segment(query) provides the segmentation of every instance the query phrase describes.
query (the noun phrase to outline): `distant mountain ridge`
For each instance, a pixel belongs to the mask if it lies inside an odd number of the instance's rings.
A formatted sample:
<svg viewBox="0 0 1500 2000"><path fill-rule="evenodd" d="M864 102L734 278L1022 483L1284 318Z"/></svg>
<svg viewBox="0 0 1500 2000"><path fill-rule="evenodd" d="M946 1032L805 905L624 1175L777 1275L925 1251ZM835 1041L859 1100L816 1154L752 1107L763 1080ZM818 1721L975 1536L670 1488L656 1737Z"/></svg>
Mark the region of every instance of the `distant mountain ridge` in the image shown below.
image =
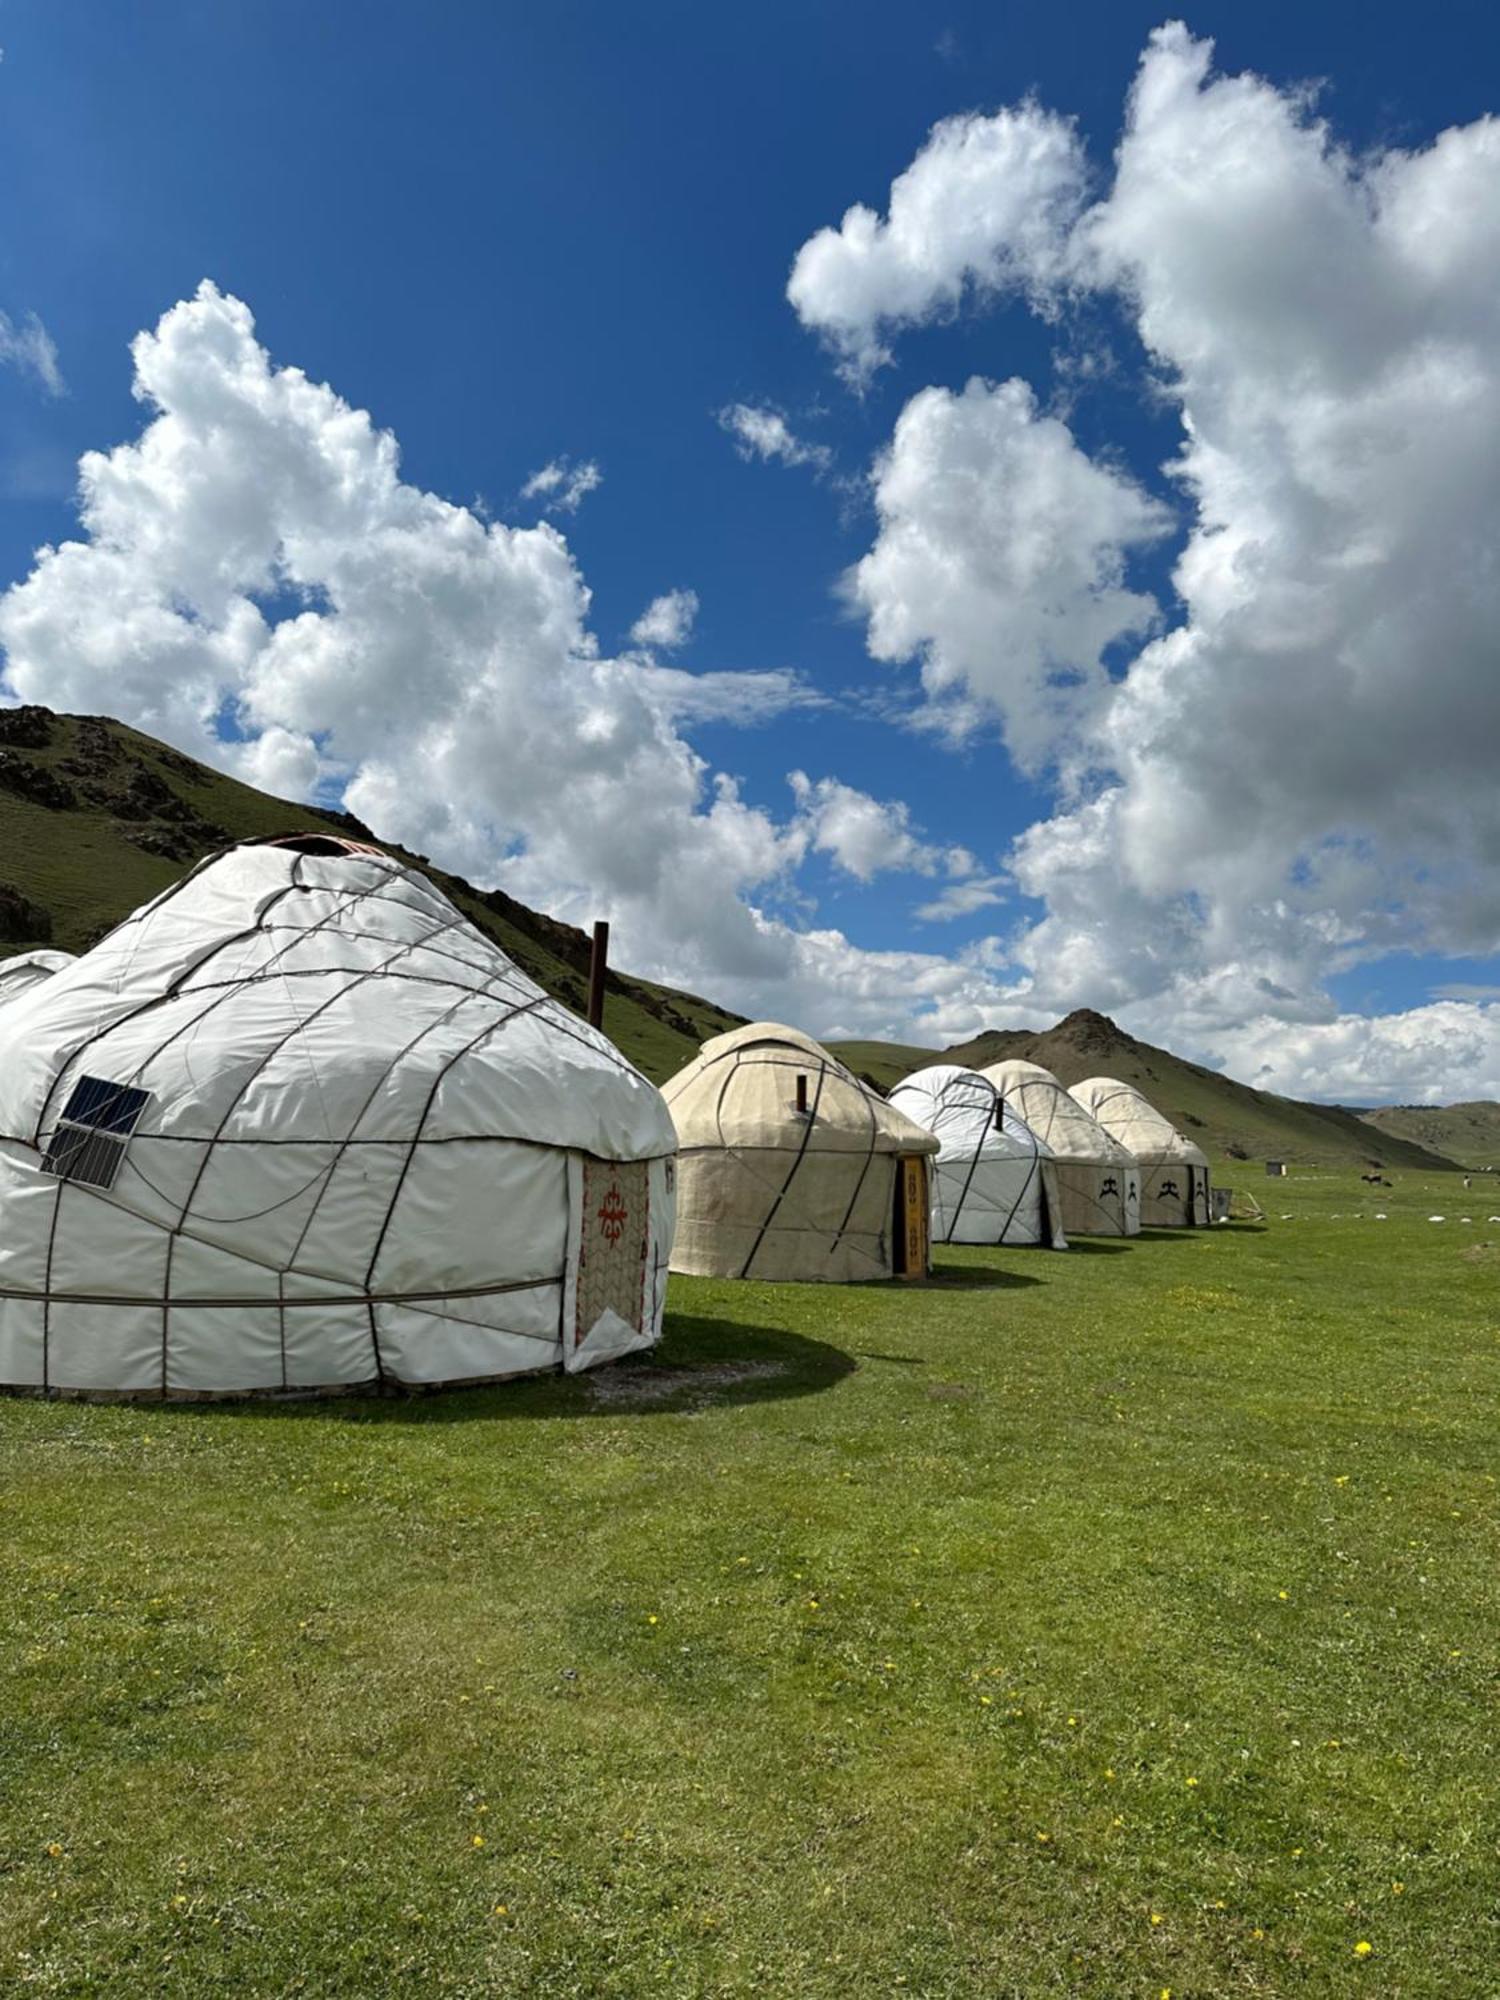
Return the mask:
<svg viewBox="0 0 1500 2000"><path fill-rule="evenodd" d="M900 1076L941 1061L977 1068L1016 1058L1037 1062L1070 1086L1091 1076L1107 1075L1132 1085L1210 1155L1257 1161L1279 1158L1295 1164L1355 1164L1450 1170L1456 1162L1414 1135L1373 1125L1354 1111L1298 1101L1259 1091L1130 1036L1107 1016L1080 1008L1046 1031L993 1030L939 1053L902 1045L852 1042L833 1045L841 1057L888 1089Z"/></svg>
<svg viewBox="0 0 1500 2000"><path fill-rule="evenodd" d="M1481 1100L1441 1106L1396 1106L1362 1111L1359 1116L1383 1135L1401 1138L1439 1152L1468 1168L1500 1167L1500 1103Z"/></svg>

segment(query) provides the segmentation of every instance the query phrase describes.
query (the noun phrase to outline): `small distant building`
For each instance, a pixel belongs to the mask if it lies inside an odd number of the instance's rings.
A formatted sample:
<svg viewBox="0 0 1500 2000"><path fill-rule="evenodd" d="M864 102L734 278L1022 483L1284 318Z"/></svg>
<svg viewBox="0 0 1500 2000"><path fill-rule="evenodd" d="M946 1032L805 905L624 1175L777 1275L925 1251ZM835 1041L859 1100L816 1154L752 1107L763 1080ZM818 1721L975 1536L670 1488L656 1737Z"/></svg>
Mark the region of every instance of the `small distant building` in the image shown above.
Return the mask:
<svg viewBox="0 0 1500 2000"><path fill-rule="evenodd" d="M1279 1160L1266 1160L1266 1172L1268 1177L1287 1177L1287 1164Z"/></svg>

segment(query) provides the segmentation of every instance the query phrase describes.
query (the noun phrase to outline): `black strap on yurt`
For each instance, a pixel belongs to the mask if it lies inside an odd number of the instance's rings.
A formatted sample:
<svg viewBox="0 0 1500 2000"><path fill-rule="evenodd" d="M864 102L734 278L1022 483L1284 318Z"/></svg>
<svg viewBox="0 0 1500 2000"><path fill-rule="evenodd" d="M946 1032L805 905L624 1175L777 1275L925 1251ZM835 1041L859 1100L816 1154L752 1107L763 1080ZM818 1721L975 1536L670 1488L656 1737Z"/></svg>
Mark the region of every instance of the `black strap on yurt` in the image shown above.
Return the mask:
<svg viewBox="0 0 1500 2000"><path fill-rule="evenodd" d="M953 1242L953 1231L961 1217L963 1208L979 1164L997 1107L1000 1111L1003 1121L1003 1097L995 1090L989 1114L981 1128L980 1137L969 1166L958 1201L955 1206L943 1240L949 1243Z"/></svg>
<svg viewBox="0 0 1500 2000"><path fill-rule="evenodd" d="M741 1280L748 1277L750 1268L808 1150L827 1071L827 1064L820 1062L817 1082L798 1149L778 1191L761 1225L740 1273Z"/></svg>
<svg viewBox="0 0 1500 2000"><path fill-rule="evenodd" d="M867 1091L860 1087L870 1116L870 1143L846 1212L829 1246L830 1254L837 1248L848 1228L872 1162L876 1154L879 1130L874 1108L874 1102ZM897 1154L898 1170L901 1155Z"/></svg>

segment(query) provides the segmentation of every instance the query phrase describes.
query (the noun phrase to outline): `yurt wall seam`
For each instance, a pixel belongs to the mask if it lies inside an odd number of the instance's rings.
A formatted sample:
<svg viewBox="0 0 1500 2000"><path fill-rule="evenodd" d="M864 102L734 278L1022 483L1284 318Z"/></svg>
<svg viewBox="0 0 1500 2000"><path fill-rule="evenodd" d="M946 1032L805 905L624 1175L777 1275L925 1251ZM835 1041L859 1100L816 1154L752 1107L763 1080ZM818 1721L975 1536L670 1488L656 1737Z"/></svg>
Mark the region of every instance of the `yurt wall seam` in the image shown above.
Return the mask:
<svg viewBox="0 0 1500 2000"><path fill-rule="evenodd" d="M957 1226L988 1138L993 1111L992 1103L990 1115L981 1128L979 1136L958 1201L955 1205L943 1240L948 1243L953 1242L953 1231Z"/></svg>
<svg viewBox="0 0 1500 2000"><path fill-rule="evenodd" d="M356 1307L369 1304L410 1306L449 1299L480 1298L547 1288L562 1281L562 1274L481 1286L425 1288L415 1291L368 1292L364 1290L293 1295L285 1299L286 1310L327 1306ZM201 1309L264 1309L270 1302L269 1295L153 1295L60 1291L47 1294L20 1287L0 1286L0 1298L41 1304L49 1298L61 1304L99 1306L156 1306L164 1304ZM266 1264L259 1264L272 1275L285 1276ZM199 1240L184 1232L183 1241ZM543 1336L519 1335L535 1339Z"/></svg>
<svg viewBox="0 0 1500 2000"><path fill-rule="evenodd" d="M168 1240L166 1289L170 1297L171 1265L176 1239L185 1227L195 1198L226 1126L257 1079L310 1025L382 972L386 966L420 948L423 939L406 940L381 966L361 969L340 968L344 983L305 1016L292 1007L295 1024L264 1050L256 1064L241 1077L222 1110L217 1128L208 1138ZM162 1394L168 1390L168 1356L171 1310L170 1302L164 1302L162 1316ZM372 1306L369 1310L371 1339L377 1376L383 1383L385 1373ZM436 937L463 921L456 912L452 919L432 926L426 936ZM325 1104L321 1082L309 1057L320 1106ZM160 1049L138 1066L136 1076L162 1053ZM324 1126L331 1144L333 1133L324 1108ZM291 1006L290 988L285 989Z"/></svg>
<svg viewBox="0 0 1500 2000"><path fill-rule="evenodd" d="M329 970L329 978L341 972L345 983L306 1015L297 1015L293 1026L264 1050L259 1059L240 1079L223 1110L217 1126L206 1142L204 1153L181 1207L180 1221L185 1222L214 1152L230 1119L243 1101L247 1092L265 1071L311 1024L383 972L384 966L357 970L346 967ZM313 1073L328 1141L334 1143L321 1084L309 1055L309 1067ZM392 953L387 965L421 947L421 940L411 940ZM430 936L454 927L451 922L435 927Z"/></svg>
<svg viewBox="0 0 1500 2000"><path fill-rule="evenodd" d="M816 1089L806 1117L800 1144L780 1188L763 1220L740 1273L741 1280L747 1278L752 1264L791 1184L806 1155L816 1121L817 1110L827 1072L827 1064L820 1064Z"/></svg>
<svg viewBox="0 0 1500 2000"><path fill-rule="evenodd" d="M999 1240L1003 1243L1014 1219L1040 1170L1040 1157L1034 1145L1029 1160L1026 1178L1002 1226ZM1045 1235L1045 1197L1041 1204L1043 1212L1043 1232Z"/></svg>
<svg viewBox="0 0 1500 2000"><path fill-rule="evenodd" d="M476 998L489 1000L494 997L486 990L505 974L497 972L479 988L465 989L447 1010L435 1020L426 1024L392 1059L374 1083L327 1166L324 1187L315 1199L287 1261L289 1267L294 1265L333 1177L355 1139L354 1134L380 1090L399 1066L428 1034L447 1024L467 1001Z"/></svg>
<svg viewBox="0 0 1500 2000"><path fill-rule="evenodd" d="M866 1092L864 1098L870 1122L870 1143L848 1206L840 1225L830 1243L829 1254L837 1249L848 1229L873 1160L876 1155L879 1130L873 1102Z"/></svg>
<svg viewBox="0 0 1500 2000"><path fill-rule="evenodd" d="M431 1112L439 1088L453 1068L487 1038L524 1014L530 1013L546 1003L549 996L539 993L534 999L489 1024L453 1055L435 1074L411 1138L367 1268L365 1284L367 1292L373 1284L375 1270L421 1137L422 1128Z"/></svg>

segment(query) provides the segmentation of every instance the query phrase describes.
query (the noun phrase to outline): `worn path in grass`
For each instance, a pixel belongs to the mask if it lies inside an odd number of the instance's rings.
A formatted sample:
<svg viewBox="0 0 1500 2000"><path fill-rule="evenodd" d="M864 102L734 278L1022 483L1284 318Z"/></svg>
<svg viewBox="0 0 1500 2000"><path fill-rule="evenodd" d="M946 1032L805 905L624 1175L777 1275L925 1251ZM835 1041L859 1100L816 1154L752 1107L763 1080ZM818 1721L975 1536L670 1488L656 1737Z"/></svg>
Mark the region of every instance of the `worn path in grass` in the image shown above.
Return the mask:
<svg viewBox="0 0 1500 2000"><path fill-rule="evenodd" d="M670 1338L656 1357L608 1376L407 1402L163 1410L0 1401L4 1645L0 1660L0 1989L46 1994L877 1995L1479 1995L1500 1991L1495 1705L1500 1639L1497 1463L1500 1201L1441 1176L1367 1194L1351 1172L1262 1184L1269 1224L1050 1253L947 1252L929 1288L673 1284Z"/></svg>

